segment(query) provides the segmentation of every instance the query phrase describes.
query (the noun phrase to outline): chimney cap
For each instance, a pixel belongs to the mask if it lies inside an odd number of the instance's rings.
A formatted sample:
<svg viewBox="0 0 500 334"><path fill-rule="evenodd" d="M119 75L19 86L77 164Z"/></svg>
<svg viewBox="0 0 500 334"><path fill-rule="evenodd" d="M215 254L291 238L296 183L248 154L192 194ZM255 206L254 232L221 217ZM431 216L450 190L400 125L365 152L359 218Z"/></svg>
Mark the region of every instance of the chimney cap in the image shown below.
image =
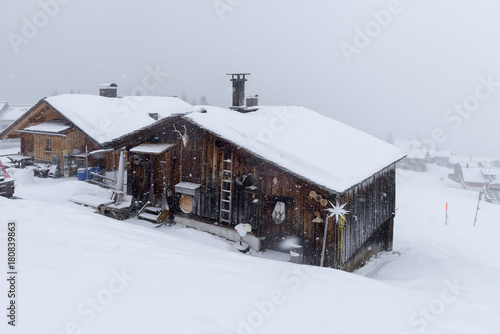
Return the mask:
<svg viewBox="0 0 500 334"><path fill-rule="evenodd" d="M103 83L99 85L99 88L116 88L118 87L116 83Z"/></svg>
<svg viewBox="0 0 500 334"><path fill-rule="evenodd" d="M245 80L246 82L245 76L248 75L252 75L249 73L228 73L225 75L231 75L232 77L231 81L236 79ZM242 76L242 78L239 77Z"/></svg>

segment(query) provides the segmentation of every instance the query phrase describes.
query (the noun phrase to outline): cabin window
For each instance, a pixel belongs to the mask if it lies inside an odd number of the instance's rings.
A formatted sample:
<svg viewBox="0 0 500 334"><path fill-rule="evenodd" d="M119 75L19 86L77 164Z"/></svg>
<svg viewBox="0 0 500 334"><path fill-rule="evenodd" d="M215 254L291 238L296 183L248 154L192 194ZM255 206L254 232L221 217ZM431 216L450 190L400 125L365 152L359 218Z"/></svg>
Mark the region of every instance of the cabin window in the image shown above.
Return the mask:
<svg viewBox="0 0 500 334"><path fill-rule="evenodd" d="M45 147L44 151L48 152L52 152L53 148L53 145L52 138L47 138L45 143Z"/></svg>

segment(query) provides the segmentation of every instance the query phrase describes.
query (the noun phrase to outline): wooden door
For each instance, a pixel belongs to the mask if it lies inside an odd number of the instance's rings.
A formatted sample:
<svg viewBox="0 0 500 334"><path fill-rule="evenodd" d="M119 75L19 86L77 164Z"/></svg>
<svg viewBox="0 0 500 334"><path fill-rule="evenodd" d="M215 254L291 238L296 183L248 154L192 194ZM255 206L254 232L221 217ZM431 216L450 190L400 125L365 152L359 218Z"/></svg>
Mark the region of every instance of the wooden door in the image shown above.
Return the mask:
<svg viewBox="0 0 500 334"><path fill-rule="evenodd" d="M21 141L21 152L25 155L33 156L34 154L34 135L30 134L22 134Z"/></svg>

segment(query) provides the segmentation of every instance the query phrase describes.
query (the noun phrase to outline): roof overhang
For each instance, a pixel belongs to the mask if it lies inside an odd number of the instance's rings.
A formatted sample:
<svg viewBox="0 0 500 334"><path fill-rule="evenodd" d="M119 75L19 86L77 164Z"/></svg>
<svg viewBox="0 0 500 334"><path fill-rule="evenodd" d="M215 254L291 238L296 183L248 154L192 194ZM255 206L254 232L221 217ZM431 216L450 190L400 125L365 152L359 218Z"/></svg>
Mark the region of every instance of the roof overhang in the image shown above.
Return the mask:
<svg viewBox="0 0 500 334"><path fill-rule="evenodd" d="M156 155L161 154L167 151L175 146L175 144L159 144L145 143L130 149L131 154L132 153L151 154Z"/></svg>
<svg viewBox="0 0 500 334"><path fill-rule="evenodd" d="M21 133L25 133L39 135L55 136L60 137L68 137L64 134L60 133L46 132L38 131L20 130L15 130L15 132Z"/></svg>

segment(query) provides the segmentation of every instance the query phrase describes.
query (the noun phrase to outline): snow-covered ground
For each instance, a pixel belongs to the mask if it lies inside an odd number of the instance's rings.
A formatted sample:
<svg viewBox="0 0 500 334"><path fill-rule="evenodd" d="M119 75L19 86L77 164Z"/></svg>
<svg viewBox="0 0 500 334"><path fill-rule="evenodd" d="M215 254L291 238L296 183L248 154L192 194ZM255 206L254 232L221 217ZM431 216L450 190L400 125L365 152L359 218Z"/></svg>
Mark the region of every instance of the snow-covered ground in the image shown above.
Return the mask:
<svg viewBox="0 0 500 334"><path fill-rule="evenodd" d="M293 264L264 258L280 258L279 254L268 253L260 256L244 255L231 248L230 243L218 237L180 226L156 228L152 224L134 219L118 221L95 214L93 210L68 202L67 198L79 193L99 194L105 190L82 182L33 178L27 170L12 170L17 183L16 195L23 199L15 200L0 198L0 256L2 269L7 267L7 220L16 220L18 232L18 316L16 329L7 325L7 281L2 279L0 285L2 298L1 333L232 333L395 333L500 333L500 205L481 202L477 224L473 226L478 193L463 190L446 177L449 169L430 166L429 171L397 178L397 209L393 252L382 254L354 273ZM448 226L444 224L446 201L449 208Z"/></svg>

